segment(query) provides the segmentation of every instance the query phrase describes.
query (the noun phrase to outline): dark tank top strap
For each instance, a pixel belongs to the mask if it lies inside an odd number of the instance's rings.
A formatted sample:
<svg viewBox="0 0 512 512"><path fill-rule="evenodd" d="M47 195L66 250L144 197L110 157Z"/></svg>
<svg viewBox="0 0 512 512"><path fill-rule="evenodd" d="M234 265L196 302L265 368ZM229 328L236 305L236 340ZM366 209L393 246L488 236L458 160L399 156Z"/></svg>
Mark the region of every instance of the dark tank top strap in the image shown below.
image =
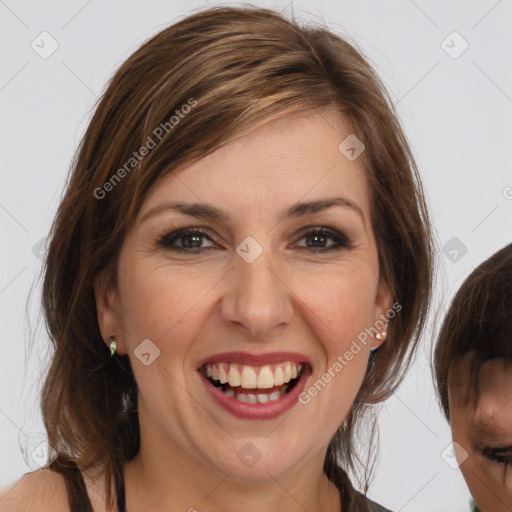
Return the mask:
<svg viewBox="0 0 512 512"><path fill-rule="evenodd" d="M74 462L59 455L49 466L50 470L60 473L64 477L68 495L68 501L71 512L94 512L86 488L82 473Z"/></svg>
<svg viewBox="0 0 512 512"><path fill-rule="evenodd" d="M124 478L121 478L121 480L117 493L117 500L118 512L126 512L125 495L125 493Z"/></svg>
<svg viewBox="0 0 512 512"><path fill-rule="evenodd" d="M60 473L64 478L66 485L68 496L68 501L71 512L94 512L91 501L90 501L82 474L75 462L60 455L48 466L50 470ZM117 492L117 502L118 512L126 512L124 479L121 476Z"/></svg>

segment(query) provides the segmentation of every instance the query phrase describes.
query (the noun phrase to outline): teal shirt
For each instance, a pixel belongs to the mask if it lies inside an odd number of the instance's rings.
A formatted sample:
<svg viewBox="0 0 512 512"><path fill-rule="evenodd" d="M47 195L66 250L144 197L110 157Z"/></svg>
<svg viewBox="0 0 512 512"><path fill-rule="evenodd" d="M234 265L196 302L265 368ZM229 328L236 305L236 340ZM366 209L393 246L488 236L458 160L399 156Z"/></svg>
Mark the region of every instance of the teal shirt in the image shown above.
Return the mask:
<svg viewBox="0 0 512 512"><path fill-rule="evenodd" d="M470 503L471 508L471 512L481 512L474 500L472 499Z"/></svg>

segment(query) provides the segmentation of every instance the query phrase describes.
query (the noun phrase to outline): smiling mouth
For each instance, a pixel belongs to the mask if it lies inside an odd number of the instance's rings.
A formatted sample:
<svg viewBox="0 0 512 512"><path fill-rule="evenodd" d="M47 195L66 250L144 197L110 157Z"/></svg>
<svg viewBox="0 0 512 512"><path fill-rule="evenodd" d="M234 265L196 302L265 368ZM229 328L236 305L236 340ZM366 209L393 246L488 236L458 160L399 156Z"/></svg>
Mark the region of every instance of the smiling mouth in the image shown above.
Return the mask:
<svg viewBox="0 0 512 512"><path fill-rule="evenodd" d="M242 365L228 362L205 364L199 370L213 387L220 389L226 395L240 402L251 404L259 404L271 402L278 400L284 395L288 393L295 387L309 367L308 363L285 362L277 364L258 367Z"/></svg>

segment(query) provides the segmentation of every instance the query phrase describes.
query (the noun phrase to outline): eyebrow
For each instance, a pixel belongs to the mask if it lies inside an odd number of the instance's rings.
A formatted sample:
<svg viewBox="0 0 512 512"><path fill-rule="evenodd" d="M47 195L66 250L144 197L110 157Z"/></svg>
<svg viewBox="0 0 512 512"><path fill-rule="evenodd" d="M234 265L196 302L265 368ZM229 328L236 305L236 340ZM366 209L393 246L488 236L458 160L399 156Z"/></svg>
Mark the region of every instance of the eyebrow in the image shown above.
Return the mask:
<svg viewBox="0 0 512 512"><path fill-rule="evenodd" d="M174 201L170 201L157 205L144 214L140 220L141 223L154 216L167 211L176 211L180 213L198 218L215 220L220 221L227 221L229 216L226 212L208 203L186 203ZM358 214L362 220L364 226L366 226L365 218L362 209L354 202L349 199L342 197L334 197L293 204L283 212L278 219L280 221L287 219L296 218L323 211L336 206L348 208L352 210Z"/></svg>
<svg viewBox="0 0 512 512"><path fill-rule="evenodd" d="M504 428L501 424L494 421L494 420L490 418L488 419L482 419L470 422L476 436L480 438L483 437L498 442L510 435L510 429Z"/></svg>

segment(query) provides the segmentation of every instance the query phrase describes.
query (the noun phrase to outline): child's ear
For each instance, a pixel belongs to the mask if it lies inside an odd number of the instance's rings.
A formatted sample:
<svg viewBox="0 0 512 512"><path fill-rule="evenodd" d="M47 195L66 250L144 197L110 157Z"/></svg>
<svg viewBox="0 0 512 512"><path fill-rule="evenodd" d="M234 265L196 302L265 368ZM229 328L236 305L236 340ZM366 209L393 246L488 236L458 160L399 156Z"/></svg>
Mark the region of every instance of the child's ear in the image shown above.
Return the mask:
<svg viewBox="0 0 512 512"><path fill-rule="evenodd" d="M118 291L109 283L106 271L102 271L96 277L94 281L94 292L96 304L97 318L99 328L103 339L108 348L110 345L110 336L113 335L116 341L116 352L119 354L126 353L126 349L122 335L123 331L123 325L121 321L120 307L120 303Z"/></svg>

